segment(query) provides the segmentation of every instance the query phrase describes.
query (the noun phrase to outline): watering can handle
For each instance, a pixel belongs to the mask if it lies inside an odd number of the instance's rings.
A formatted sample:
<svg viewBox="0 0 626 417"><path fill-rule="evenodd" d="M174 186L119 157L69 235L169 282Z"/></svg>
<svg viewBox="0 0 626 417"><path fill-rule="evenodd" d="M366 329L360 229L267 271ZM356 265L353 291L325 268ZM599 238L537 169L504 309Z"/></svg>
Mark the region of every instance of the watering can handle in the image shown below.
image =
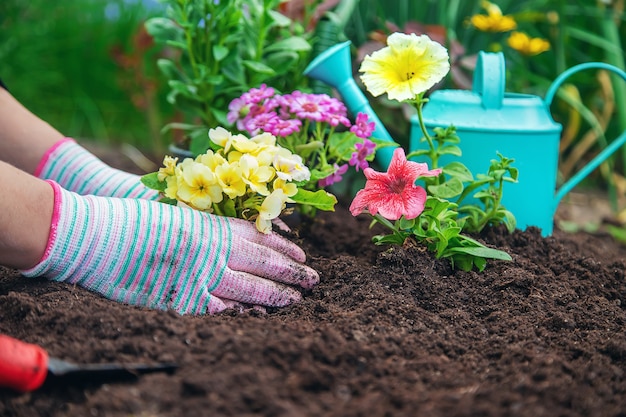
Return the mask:
<svg viewBox="0 0 626 417"><path fill-rule="evenodd" d="M554 207L558 206L559 201L581 181L601 164L626 142L626 130L617 139L613 141L586 165L566 182L561 187L556 194L554 203ZM626 81L626 72L615 66L600 62L591 62L577 65L565 71L557 77L547 91L545 99L546 107L550 106L555 95L558 89L565 79L577 72L588 69L604 69L614 72Z"/></svg>
<svg viewBox="0 0 626 417"><path fill-rule="evenodd" d="M473 91L482 96L482 104L485 109L498 109L502 108L505 86L505 61L502 52L494 53L488 53L481 50L478 55L477 62L473 78Z"/></svg>

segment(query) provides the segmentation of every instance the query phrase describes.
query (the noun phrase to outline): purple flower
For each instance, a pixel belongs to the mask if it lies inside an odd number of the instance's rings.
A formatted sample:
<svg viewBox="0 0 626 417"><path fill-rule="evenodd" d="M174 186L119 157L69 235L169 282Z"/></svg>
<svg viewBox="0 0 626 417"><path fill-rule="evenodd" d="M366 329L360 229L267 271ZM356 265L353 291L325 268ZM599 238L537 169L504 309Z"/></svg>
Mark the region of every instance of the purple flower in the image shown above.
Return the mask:
<svg viewBox="0 0 626 417"><path fill-rule="evenodd" d="M327 122L330 126L335 127L339 125L340 124L342 124L347 127L350 127L351 124L349 119L343 115L334 113L326 113L323 121Z"/></svg>
<svg viewBox="0 0 626 417"><path fill-rule="evenodd" d="M275 90L271 87L269 87L265 84L261 84L260 88L252 88L241 96L248 104L256 104L260 103L264 100L270 98L275 94Z"/></svg>
<svg viewBox="0 0 626 417"><path fill-rule="evenodd" d="M260 113L253 116L247 119L245 123L245 129L253 135L257 134L261 131L269 131L268 127L272 125L272 124L278 117L275 112L269 112L267 113Z"/></svg>
<svg viewBox="0 0 626 417"><path fill-rule="evenodd" d="M358 113L356 119L355 124L349 130L358 137L365 139L369 138L372 134L375 128L375 122L368 122L368 118L367 114L363 113Z"/></svg>
<svg viewBox="0 0 626 417"><path fill-rule="evenodd" d="M234 99L230 102L228 107L229 111L227 115L227 121L232 124L237 122L237 127L239 130L243 130L243 125L242 120L248 112L247 102L243 98L239 97Z"/></svg>
<svg viewBox="0 0 626 417"><path fill-rule="evenodd" d="M319 122L324 121L326 107L324 105L323 99L322 95L310 94L304 94L300 93L299 95L292 94L290 105L291 112L295 113L298 118L311 120Z"/></svg>
<svg viewBox="0 0 626 417"><path fill-rule="evenodd" d="M275 136L286 137L296 132L299 132L302 124L299 119L281 119L279 116L273 119L268 121L266 128L268 132Z"/></svg>
<svg viewBox="0 0 626 417"><path fill-rule="evenodd" d="M322 188L329 186L342 180L342 175L346 173L349 165L344 164L338 167L337 163L333 164L335 171L330 175L318 181L318 185Z"/></svg>
<svg viewBox="0 0 626 417"><path fill-rule="evenodd" d="M350 166L354 166L357 171L361 169L363 170L369 166L368 162L366 158L373 153L376 147L375 143L368 139L363 139L363 143L356 143L354 147L358 150L352 154L350 159L348 163Z"/></svg>

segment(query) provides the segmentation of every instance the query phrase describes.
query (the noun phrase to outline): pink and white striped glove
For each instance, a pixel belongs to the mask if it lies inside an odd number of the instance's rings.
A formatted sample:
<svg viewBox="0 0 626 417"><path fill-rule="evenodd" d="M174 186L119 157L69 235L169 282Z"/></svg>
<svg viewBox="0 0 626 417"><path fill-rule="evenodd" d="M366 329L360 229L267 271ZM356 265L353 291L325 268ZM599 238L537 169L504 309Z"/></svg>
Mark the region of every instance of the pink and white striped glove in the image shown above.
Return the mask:
<svg viewBox="0 0 626 417"><path fill-rule="evenodd" d="M265 306L285 306L301 299L301 294L294 286L310 288L320 282L316 271L303 264L306 255L297 245L273 233L266 235L258 232L252 223L141 199L127 199L80 195L63 189L56 182L48 181L54 189L54 207L51 229L45 254L36 266L20 272L29 277L41 276L82 286L115 301L162 310L171 309L181 314L200 314L220 312L232 304L228 301Z"/></svg>
<svg viewBox="0 0 626 417"><path fill-rule="evenodd" d="M42 179L47 179L55 181L65 189L83 195L95 195L124 198L139 198L151 200L159 200L158 192L148 188L141 183L138 175L116 169L108 165L70 138L64 138L53 145L41 159L34 175Z"/></svg>

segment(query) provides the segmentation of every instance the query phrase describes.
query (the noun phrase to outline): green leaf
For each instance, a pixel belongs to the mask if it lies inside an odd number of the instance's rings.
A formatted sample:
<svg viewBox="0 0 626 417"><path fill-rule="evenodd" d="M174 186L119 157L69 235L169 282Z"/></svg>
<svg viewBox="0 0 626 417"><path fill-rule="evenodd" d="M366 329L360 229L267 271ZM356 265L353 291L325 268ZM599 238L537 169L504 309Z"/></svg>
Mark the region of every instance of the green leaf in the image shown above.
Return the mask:
<svg viewBox="0 0 626 417"><path fill-rule="evenodd" d="M232 217L238 217L237 214L235 207L235 201L231 199L225 199L220 205L222 209L225 216Z"/></svg>
<svg viewBox="0 0 626 417"><path fill-rule="evenodd" d="M285 50L291 51L295 51L304 52L311 50L311 46L308 41L301 37L293 36L272 44L268 46L265 50L267 53L278 52Z"/></svg>
<svg viewBox="0 0 626 417"><path fill-rule="evenodd" d="M473 176L470 170L461 162L453 161L444 166L443 169L444 174L446 174L452 177L458 178L461 182L470 182L474 180Z"/></svg>
<svg viewBox="0 0 626 417"><path fill-rule="evenodd" d="M160 181L158 178L158 172L151 172L153 173L146 174L141 177L140 180L146 187L162 192L168 187L166 181Z"/></svg>
<svg viewBox="0 0 626 417"><path fill-rule="evenodd" d="M183 29L170 19L162 17L155 17L146 21L145 26L147 32L154 38L157 43L164 43L167 41L177 41L182 42L184 38L184 34Z"/></svg>
<svg viewBox="0 0 626 417"><path fill-rule="evenodd" d="M160 70L167 78L172 79L180 79L182 78L181 74L179 70L176 66L172 60L162 58L157 60L157 65Z"/></svg>
<svg viewBox="0 0 626 417"><path fill-rule="evenodd" d="M399 234L391 234L389 235L377 235L372 238L373 243L377 245L387 244L398 245L402 245L407 237Z"/></svg>
<svg viewBox="0 0 626 417"><path fill-rule="evenodd" d="M302 189L298 189L297 194L290 198L296 203L299 204L308 205L324 211L333 211L337 201L336 197L334 195L323 190L319 190L315 192L310 191Z"/></svg>
<svg viewBox="0 0 626 417"><path fill-rule="evenodd" d="M210 148L211 144L210 138L208 136L208 129L204 128L193 131L190 135L190 140L189 149L192 154L197 156L198 155L206 153L209 148Z"/></svg>
<svg viewBox="0 0 626 417"><path fill-rule="evenodd" d="M462 154L460 147L453 145L447 145L439 148L438 151L439 155L448 155L461 156Z"/></svg>
<svg viewBox="0 0 626 417"><path fill-rule="evenodd" d="M495 259L502 260L511 261L512 257L507 253L501 250L499 250L482 246L476 247L458 247L448 248L448 251L452 253L462 253L476 257Z"/></svg>
<svg viewBox="0 0 626 417"><path fill-rule="evenodd" d="M260 62L253 61L249 60L243 60L242 63L243 65L252 71L256 73L265 74L269 76L273 76L277 73L270 67Z"/></svg>
<svg viewBox="0 0 626 417"><path fill-rule="evenodd" d="M221 61L227 56L229 52L229 48L219 45L215 45L213 48L213 55L216 61Z"/></svg>
<svg viewBox="0 0 626 417"><path fill-rule="evenodd" d="M447 199L452 198L461 194L464 188L462 181L455 177L452 177L447 181L441 184L428 186L428 191L435 196L443 199Z"/></svg>

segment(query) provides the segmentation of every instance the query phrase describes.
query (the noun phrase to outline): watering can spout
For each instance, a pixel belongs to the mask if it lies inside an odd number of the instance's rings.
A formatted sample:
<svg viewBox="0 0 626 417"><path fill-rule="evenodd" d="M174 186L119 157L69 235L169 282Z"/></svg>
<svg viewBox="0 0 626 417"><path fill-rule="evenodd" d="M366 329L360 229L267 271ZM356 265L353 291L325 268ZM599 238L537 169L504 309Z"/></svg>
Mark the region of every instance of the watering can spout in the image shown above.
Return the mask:
<svg viewBox="0 0 626 417"><path fill-rule="evenodd" d="M375 122L375 129L372 135L375 138L390 142L395 142L371 107L366 97L356 83L352 75L352 68L350 52L350 41L334 45L312 60L303 73L314 79L322 81L336 89L341 96L348 109L352 114L365 113L371 121ZM376 157L378 163L385 167L390 163L393 153L393 147L384 147L377 150Z"/></svg>

